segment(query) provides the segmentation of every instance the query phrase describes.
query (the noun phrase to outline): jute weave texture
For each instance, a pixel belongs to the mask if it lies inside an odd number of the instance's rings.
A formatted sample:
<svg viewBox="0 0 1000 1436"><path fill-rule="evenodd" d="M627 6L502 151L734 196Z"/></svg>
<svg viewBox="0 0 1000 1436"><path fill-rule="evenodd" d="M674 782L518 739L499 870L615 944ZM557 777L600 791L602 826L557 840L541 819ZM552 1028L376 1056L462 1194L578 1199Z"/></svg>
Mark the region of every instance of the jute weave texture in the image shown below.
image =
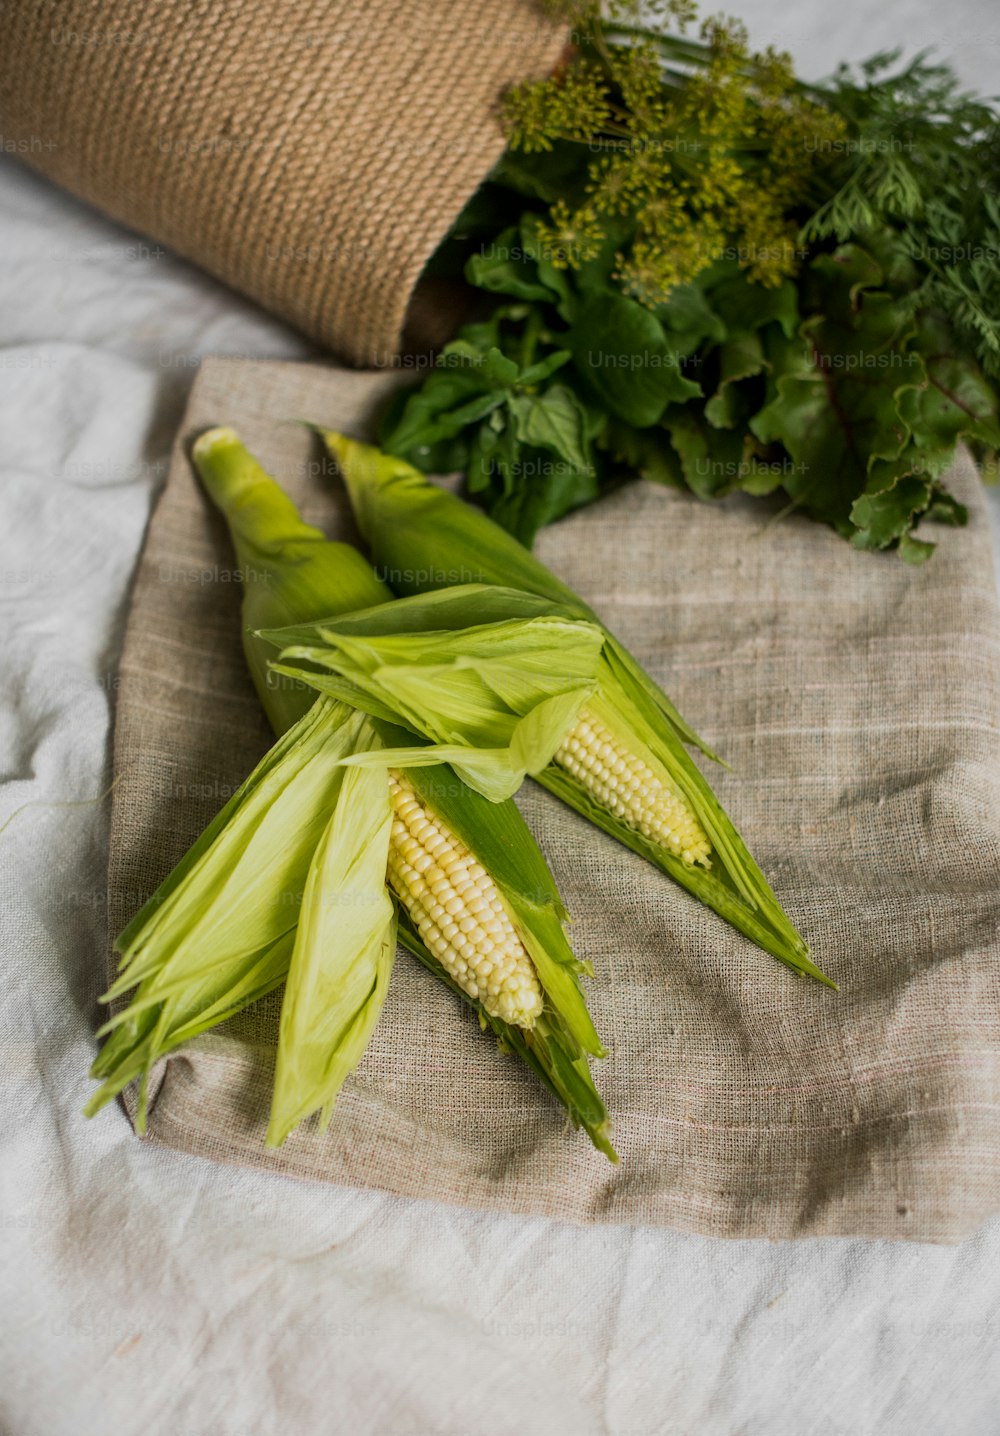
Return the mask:
<svg viewBox="0 0 1000 1436"><path fill-rule="evenodd" d="M565 37L526 0L397 0L365 4L342 0L8 0L0 45L0 129L6 149L116 219L187 257L355 364L384 365L400 350L410 300L422 270L464 204L500 157L505 143L497 117L500 97L511 83L552 70Z"/></svg>

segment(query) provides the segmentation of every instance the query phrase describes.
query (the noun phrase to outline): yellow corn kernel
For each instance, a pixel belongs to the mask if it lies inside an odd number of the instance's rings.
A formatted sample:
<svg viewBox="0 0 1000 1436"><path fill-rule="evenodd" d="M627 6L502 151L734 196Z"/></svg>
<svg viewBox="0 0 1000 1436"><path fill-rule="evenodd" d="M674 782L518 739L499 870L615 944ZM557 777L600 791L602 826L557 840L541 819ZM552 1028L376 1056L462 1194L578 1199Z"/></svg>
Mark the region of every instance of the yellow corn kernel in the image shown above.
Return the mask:
<svg viewBox="0 0 1000 1436"><path fill-rule="evenodd" d="M687 864L709 867L711 849L706 835L683 797L673 789L664 770L659 774L642 758L626 749L593 711L584 706L576 724L556 752L554 761L585 787L595 800L634 830L667 850Z"/></svg>
<svg viewBox="0 0 1000 1436"><path fill-rule="evenodd" d="M405 774L391 770L389 777L393 811L387 878L427 948L462 990L481 1003L490 1015L524 1028L531 1028L543 1008L543 996L535 968L513 926L493 881L465 845L422 805Z"/></svg>

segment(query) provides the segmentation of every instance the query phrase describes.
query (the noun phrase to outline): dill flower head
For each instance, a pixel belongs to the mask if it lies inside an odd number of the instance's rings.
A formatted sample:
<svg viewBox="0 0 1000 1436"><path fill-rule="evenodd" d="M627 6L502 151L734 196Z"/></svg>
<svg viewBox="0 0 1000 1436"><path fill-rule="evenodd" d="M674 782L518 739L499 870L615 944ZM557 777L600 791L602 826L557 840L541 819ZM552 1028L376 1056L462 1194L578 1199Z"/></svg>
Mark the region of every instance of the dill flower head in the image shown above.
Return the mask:
<svg viewBox="0 0 1000 1436"><path fill-rule="evenodd" d="M625 219L630 236L618 254L616 273L625 291L651 307L663 303L673 288L690 282L724 251L736 253L750 277L768 286L796 273L798 218L814 191L816 171L845 132L841 119L813 101L795 79L789 56L772 48L754 54L742 23L716 15L703 21L697 40L684 35L698 17L695 0L661 0L640 6L636 0L613 0L605 12L589 0L549 0L548 11L573 26L572 58L551 78L517 87L505 98L504 119L512 147L526 152L549 150L558 142L588 146L583 198L557 200L541 229L554 264L571 268L595 258L611 232L619 236Z"/></svg>

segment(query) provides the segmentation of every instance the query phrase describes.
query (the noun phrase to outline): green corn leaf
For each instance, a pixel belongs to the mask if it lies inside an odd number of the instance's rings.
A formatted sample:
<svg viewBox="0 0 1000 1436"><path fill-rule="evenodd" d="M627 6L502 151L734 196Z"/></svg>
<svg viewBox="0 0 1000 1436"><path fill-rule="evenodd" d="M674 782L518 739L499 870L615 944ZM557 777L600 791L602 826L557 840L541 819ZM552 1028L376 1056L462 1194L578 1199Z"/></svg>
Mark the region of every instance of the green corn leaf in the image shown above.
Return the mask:
<svg viewBox="0 0 1000 1436"><path fill-rule="evenodd" d="M506 1023L486 1012L481 1003L469 997L452 979L427 948L402 911L399 929L400 939L416 958L462 1001L475 1010L482 1025L493 1032L502 1051L517 1055L528 1065L566 1110L574 1126L584 1128L594 1146L616 1164L619 1159L610 1141L610 1120L605 1106L594 1084L585 1055L581 1055L579 1045L555 1012L544 1011L530 1032Z"/></svg>
<svg viewBox="0 0 1000 1436"><path fill-rule="evenodd" d="M266 1142L279 1146L295 1126L312 1112L322 1109L321 1126L327 1126L341 1085L363 1056L381 1011L391 974L395 945L395 914L385 881L391 821L388 779L384 763L381 768L347 773L336 808L314 856L306 884L282 1005L273 1097Z"/></svg>
<svg viewBox="0 0 1000 1436"><path fill-rule="evenodd" d="M502 748L471 747L466 744L432 743L424 747L406 746L387 750L384 755L373 753L356 754L341 760L348 767L371 767L383 762L405 770L441 763L449 764L461 780L492 803L497 804L510 798L528 774L538 774L546 768L563 737L575 725L581 708L593 690L589 687L556 695L540 703L514 724L507 746Z"/></svg>
<svg viewBox="0 0 1000 1436"><path fill-rule="evenodd" d="M282 984L288 969L294 933L287 933L267 951L230 970L225 984L217 983L214 989L206 982L193 984L182 994L130 1015L128 1021L109 1036L91 1069L91 1076L103 1082L84 1108L85 1115L92 1116L136 1079L140 1083L135 1125L141 1136L147 1128L149 1074L156 1063L164 1056L205 1031L215 1027Z"/></svg>
<svg viewBox="0 0 1000 1436"><path fill-rule="evenodd" d="M159 969L160 951L168 945L181 962L224 965L231 953L257 950L294 925L308 863L326 823L344 775L340 760L360 747L371 747L377 739L367 717L337 704L320 701L297 724L294 740L261 780L248 787L247 795L208 848L135 936L122 956L121 975L110 990L113 996L143 980L149 970Z"/></svg>
<svg viewBox="0 0 1000 1436"><path fill-rule="evenodd" d="M413 692L414 720L445 727L453 723L469 728L475 742L479 724L506 723L511 713L522 716L542 699L591 683L605 638L596 624L555 615L541 615L525 619L502 620L487 624L474 623L458 630L359 637L339 630L336 620L316 625L314 646L293 649L361 686L368 686L385 704L406 703L409 681L419 684ZM441 690L437 701L419 680L421 675L430 674ZM283 630L267 630L275 645L284 644ZM401 685L403 696L397 699L390 684ZM462 588L458 593L472 596L478 590ZM422 711L426 699L429 717Z"/></svg>
<svg viewBox="0 0 1000 1436"><path fill-rule="evenodd" d="M138 1076L144 1080L159 1057L278 985L286 975L308 871L348 773L340 761L357 747L377 746L379 738L365 714L320 699L264 759L210 829L210 840L200 839L123 937L120 973L103 1000L109 1001L133 991L128 1005L114 1014L102 1031L112 1035L94 1063L92 1075L103 1083L87 1108L92 1114ZM145 1109L141 1102L138 1125L144 1127Z"/></svg>
<svg viewBox="0 0 1000 1436"><path fill-rule="evenodd" d="M147 926L152 916L178 886L212 844L231 818L256 788L297 742L294 723L258 764L143 907L114 942L118 952L126 952L132 947L138 933Z"/></svg>
<svg viewBox="0 0 1000 1436"><path fill-rule="evenodd" d="M317 622L293 624L283 628L264 630L260 636L275 645L286 638L288 642L307 644L314 641L320 626L340 635L377 639L466 629L566 612L569 606L540 593L484 581L468 582L456 578L451 586L429 588L364 609L320 618Z"/></svg>
<svg viewBox="0 0 1000 1436"><path fill-rule="evenodd" d="M495 802L511 796L527 772L536 772L550 761L593 689L604 636L595 624L551 614L537 615L438 631L390 633L343 631L337 621L268 632L266 636L283 650L277 670L339 696L370 713L405 726L434 744L438 761L451 761L465 781ZM468 596L467 623L482 589L472 586L458 594ZM393 604L376 612L376 621L392 621ZM406 767L405 754L395 753L392 761ZM419 762L435 761L424 752Z"/></svg>

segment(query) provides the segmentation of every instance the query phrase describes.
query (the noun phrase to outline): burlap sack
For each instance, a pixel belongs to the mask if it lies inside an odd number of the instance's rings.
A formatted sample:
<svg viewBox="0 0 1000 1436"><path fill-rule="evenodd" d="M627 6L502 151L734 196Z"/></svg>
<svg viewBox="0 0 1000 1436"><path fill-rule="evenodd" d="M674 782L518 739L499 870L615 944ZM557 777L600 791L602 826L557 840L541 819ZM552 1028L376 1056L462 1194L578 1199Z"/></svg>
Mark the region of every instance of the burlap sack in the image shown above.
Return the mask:
<svg viewBox="0 0 1000 1436"><path fill-rule="evenodd" d="M840 993L797 979L663 877L529 782L519 798L574 914L573 943L597 970L588 996L611 1055L597 1070L623 1160L617 1170L596 1154L525 1068L499 1054L468 1013L403 952L370 1052L345 1088L326 1136L307 1124L275 1154L263 1147L278 996L168 1059L157 1075L149 1138L194 1153L313 1178L467 1205L593 1221L663 1224L732 1237L848 1233L954 1241L997 1207L1000 1113L998 627L988 528L969 462L949 479L973 508L968 531L942 530L939 551L925 568L855 552L825 529L794 517L767 528L759 502L737 500L713 506L641 483L541 534L539 554L598 608L733 769L713 771L714 785ZM238 634L238 585L224 528L195 486L184 447L207 424L229 422L330 534L351 534L344 497L304 429L282 421L301 415L360 434L393 379L307 366L210 360L198 378L138 572L120 672L108 903L116 930L134 912L267 746L270 737L243 667Z"/></svg>
<svg viewBox="0 0 1000 1436"><path fill-rule="evenodd" d="M400 348L408 304L425 263L505 147L496 112L502 91L518 80L550 71L564 43L564 33L543 17L528 0L220 0L6 0L0 37L0 135L4 153L14 153L80 197L195 262L353 362L385 365ZM440 342L432 289L413 315L422 336Z"/></svg>

